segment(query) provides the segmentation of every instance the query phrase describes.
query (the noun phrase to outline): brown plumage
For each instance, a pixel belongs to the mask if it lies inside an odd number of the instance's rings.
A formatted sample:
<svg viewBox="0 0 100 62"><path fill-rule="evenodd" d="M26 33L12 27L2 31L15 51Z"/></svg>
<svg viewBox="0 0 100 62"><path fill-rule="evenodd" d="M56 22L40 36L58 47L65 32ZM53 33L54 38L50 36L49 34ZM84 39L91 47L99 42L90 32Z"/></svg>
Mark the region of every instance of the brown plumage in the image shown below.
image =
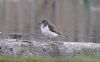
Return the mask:
<svg viewBox="0 0 100 62"><path fill-rule="evenodd" d="M61 34L54 25L49 25L50 29L49 27L50 31L51 31L56 33L60 35L61 35Z"/></svg>

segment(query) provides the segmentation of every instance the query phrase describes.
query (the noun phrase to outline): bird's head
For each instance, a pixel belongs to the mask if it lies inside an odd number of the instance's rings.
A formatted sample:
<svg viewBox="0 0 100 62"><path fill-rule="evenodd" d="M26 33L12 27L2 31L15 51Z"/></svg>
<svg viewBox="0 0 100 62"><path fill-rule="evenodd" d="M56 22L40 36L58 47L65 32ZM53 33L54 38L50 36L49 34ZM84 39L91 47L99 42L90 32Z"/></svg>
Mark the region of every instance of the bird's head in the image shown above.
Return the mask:
<svg viewBox="0 0 100 62"><path fill-rule="evenodd" d="M40 24L43 24L44 26L49 25L49 21L45 20L42 20Z"/></svg>
<svg viewBox="0 0 100 62"><path fill-rule="evenodd" d="M41 23L43 24L47 24L50 23L46 20L42 20Z"/></svg>

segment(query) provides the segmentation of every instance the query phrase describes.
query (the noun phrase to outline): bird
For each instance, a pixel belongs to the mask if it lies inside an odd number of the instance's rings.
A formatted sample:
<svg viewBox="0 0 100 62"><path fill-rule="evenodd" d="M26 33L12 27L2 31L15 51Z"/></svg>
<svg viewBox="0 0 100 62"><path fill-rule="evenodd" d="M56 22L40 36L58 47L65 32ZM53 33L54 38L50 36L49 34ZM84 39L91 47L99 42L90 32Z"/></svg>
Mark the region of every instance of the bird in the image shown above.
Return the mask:
<svg viewBox="0 0 100 62"><path fill-rule="evenodd" d="M41 30L43 35L49 38L53 38L58 36L62 34L57 30L56 26L52 24L47 20L42 20L41 23Z"/></svg>

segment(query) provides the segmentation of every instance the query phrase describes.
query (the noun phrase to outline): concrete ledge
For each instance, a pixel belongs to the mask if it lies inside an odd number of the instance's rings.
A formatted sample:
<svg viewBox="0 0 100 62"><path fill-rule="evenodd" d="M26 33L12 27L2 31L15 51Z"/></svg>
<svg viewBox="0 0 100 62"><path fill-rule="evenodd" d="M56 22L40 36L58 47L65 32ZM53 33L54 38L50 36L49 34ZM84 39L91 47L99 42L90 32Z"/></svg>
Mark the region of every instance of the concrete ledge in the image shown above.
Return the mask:
<svg viewBox="0 0 100 62"><path fill-rule="evenodd" d="M44 42L30 41L21 41L23 40L19 41L7 41L7 38L6 40L0 41L0 55L3 56L22 56L26 57L29 56L45 56L54 57L58 56L56 57L61 56L63 57L68 56L74 56L83 55L90 56L88 55L92 56L90 55L95 56L100 56L100 43L90 43L76 42L59 42L61 41L57 42L51 42L53 41L49 42Z"/></svg>

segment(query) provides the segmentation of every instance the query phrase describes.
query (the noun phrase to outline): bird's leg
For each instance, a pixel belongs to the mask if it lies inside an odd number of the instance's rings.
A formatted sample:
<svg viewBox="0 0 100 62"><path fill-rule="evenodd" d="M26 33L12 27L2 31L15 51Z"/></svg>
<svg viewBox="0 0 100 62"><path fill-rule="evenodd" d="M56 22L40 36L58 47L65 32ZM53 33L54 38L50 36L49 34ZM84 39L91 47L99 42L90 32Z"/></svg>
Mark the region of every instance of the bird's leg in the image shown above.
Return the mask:
<svg viewBox="0 0 100 62"><path fill-rule="evenodd" d="M46 37L45 40L45 42L48 42L48 37Z"/></svg>

